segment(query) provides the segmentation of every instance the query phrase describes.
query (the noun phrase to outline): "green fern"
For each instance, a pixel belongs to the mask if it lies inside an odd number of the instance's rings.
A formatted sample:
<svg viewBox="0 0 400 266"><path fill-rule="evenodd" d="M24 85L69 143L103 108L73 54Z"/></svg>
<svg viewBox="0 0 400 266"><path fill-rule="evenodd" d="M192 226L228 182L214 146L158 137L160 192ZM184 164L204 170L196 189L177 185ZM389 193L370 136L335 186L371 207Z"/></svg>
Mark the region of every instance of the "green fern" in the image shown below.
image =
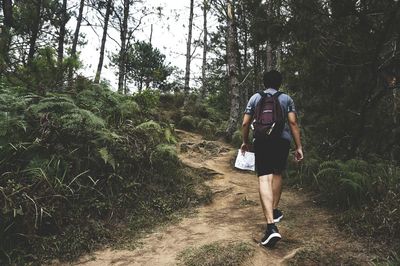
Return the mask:
<svg viewBox="0 0 400 266"><path fill-rule="evenodd" d="M51 97L45 98L41 100L36 104L31 106L28 110L28 111L32 112L33 115L37 117L44 113L62 114L73 110L77 108L72 99L68 98L69 97L53 96L55 97Z"/></svg>
<svg viewBox="0 0 400 266"><path fill-rule="evenodd" d="M99 129L105 128L105 124L104 120L99 117L95 115L91 112L87 110L77 108L73 110L69 113L60 117L60 121L63 128L68 129L79 131L82 131L83 128L86 131L98 130Z"/></svg>
<svg viewBox="0 0 400 266"><path fill-rule="evenodd" d="M111 165L114 170L115 170L116 166L116 163L114 157L109 152L107 148L106 147L102 147L104 148L99 149L99 153L100 153L102 159L103 159L105 163Z"/></svg>

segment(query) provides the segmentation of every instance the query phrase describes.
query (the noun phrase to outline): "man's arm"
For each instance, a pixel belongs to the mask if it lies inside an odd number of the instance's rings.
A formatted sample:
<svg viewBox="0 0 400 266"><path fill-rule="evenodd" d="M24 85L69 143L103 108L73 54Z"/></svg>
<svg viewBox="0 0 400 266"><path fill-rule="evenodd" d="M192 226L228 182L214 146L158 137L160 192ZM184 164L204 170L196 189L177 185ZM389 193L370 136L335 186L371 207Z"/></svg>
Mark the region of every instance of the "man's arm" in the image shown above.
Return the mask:
<svg viewBox="0 0 400 266"><path fill-rule="evenodd" d="M300 134L300 130L298 126L296 113L294 112L289 112L288 114L288 118L289 126L291 130L295 143L296 147L295 156L296 161L300 161L304 158L301 141Z"/></svg>
<svg viewBox="0 0 400 266"><path fill-rule="evenodd" d="M241 149L242 153L244 153L249 150L249 131L252 118L253 117L249 114L245 114L243 118L242 127L242 142Z"/></svg>

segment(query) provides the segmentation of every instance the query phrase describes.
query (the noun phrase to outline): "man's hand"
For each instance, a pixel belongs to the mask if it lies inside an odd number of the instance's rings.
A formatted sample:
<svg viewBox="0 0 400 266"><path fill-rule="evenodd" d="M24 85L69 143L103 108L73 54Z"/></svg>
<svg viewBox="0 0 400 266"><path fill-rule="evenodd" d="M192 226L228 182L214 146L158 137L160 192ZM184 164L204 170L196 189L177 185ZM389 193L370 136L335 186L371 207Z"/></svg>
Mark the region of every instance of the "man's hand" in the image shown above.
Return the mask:
<svg viewBox="0 0 400 266"><path fill-rule="evenodd" d="M302 161L304 157L302 148L297 148L295 152L295 161L298 162Z"/></svg>
<svg viewBox="0 0 400 266"><path fill-rule="evenodd" d="M250 151L249 150L249 145L245 143L242 143L241 148L240 148L243 156L245 153L246 152Z"/></svg>

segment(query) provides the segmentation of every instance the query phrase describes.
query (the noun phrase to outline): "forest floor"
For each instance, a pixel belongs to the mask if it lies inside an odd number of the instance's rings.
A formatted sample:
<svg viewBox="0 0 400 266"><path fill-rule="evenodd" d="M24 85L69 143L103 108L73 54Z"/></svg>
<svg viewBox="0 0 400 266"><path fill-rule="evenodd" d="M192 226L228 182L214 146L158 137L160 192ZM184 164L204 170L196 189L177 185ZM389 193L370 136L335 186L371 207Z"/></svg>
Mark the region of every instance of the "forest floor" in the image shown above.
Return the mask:
<svg viewBox="0 0 400 266"><path fill-rule="evenodd" d="M230 164L237 151L223 142L203 140L200 135L178 131L180 139L179 146L181 160L189 166L197 168L207 168L215 174L213 178L207 182L213 193L212 203L197 208L196 213L180 219L177 223L159 227L139 240L140 244L135 250L117 250L109 248L101 250L83 257L72 265L176 265L179 261L179 254L188 249L215 243L231 243L237 241L245 243L253 249L253 253L241 265L283 265L287 264L302 265L323 265L330 264L338 265L342 264L361 265L372 264L376 259L373 244L362 239L358 239L337 228L334 223L335 213L320 207L314 202L309 194L300 189L284 188L280 205L285 217L278 225L282 238L273 250L264 248L256 242L262 237L266 225L259 202L258 187L258 180L254 173L235 170Z"/></svg>

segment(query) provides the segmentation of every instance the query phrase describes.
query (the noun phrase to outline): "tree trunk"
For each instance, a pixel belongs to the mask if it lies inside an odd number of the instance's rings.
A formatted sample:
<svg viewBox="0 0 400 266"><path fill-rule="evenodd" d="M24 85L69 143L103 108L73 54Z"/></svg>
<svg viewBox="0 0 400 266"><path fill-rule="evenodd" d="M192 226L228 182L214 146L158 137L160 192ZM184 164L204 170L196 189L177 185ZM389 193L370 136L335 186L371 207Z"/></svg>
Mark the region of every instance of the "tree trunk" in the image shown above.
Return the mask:
<svg viewBox="0 0 400 266"><path fill-rule="evenodd" d="M398 131L398 117L397 119L398 113L398 104L397 106L398 101L397 90L395 89L393 89L393 128L392 132L393 136L393 141L394 145L392 145L391 150L391 159L394 163L396 160L396 150L398 149L398 145L399 145L397 141Z"/></svg>
<svg viewBox="0 0 400 266"><path fill-rule="evenodd" d="M190 8L188 36L187 42L186 61L185 77L184 84L185 95L188 95L190 87L189 88L190 77L190 73L191 53L191 46L192 34L193 14L194 4L194 0L190 0Z"/></svg>
<svg viewBox="0 0 400 266"><path fill-rule="evenodd" d="M119 67L119 73L118 88L118 92L123 94L124 90L124 81L126 73L126 40L128 28L128 22L130 5L130 1L128 0L124 0L123 21L120 33L121 45L121 47L119 55L119 63L118 61Z"/></svg>
<svg viewBox="0 0 400 266"><path fill-rule="evenodd" d="M239 115L239 101L240 101L238 81L238 64L237 53L236 46L237 48L236 39L237 39L235 35L236 31L236 23L233 4L231 0L227 0L227 57L228 79L228 83L231 94L230 115L226 132L226 137L229 141L237 128Z"/></svg>
<svg viewBox="0 0 400 266"><path fill-rule="evenodd" d="M273 51L270 40L269 42L268 40L266 43L266 60L265 67L267 72L272 70L273 68Z"/></svg>
<svg viewBox="0 0 400 266"><path fill-rule="evenodd" d="M42 0L38 0L36 3L34 12L34 16L32 28L32 33L29 40L29 47L28 58L27 60L28 66L31 66L33 58L35 53L36 47L36 42L39 34L40 28L41 15L42 5Z"/></svg>
<svg viewBox="0 0 400 266"><path fill-rule="evenodd" d="M152 45L153 30L153 24L151 24L151 27L149 41L150 45Z"/></svg>
<svg viewBox="0 0 400 266"><path fill-rule="evenodd" d="M61 18L60 31L58 41L57 60L58 66L60 66L62 62L64 54L64 43L66 30L67 16L67 0L63 0L61 12Z"/></svg>
<svg viewBox="0 0 400 266"><path fill-rule="evenodd" d="M13 25L13 18L12 1L10 0L3 0L2 3L3 14L4 18L3 20L4 26L8 28L8 29L12 27Z"/></svg>
<svg viewBox="0 0 400 266"><path fill-rule="evenodd" d="M0 27L0 56L4 58L6 65L9 61L9 58L8 53L9 55L10 41L11 43L10 29L13 25L12 0L3 0L2 4L3 14L4 19L3 20L4 25ZM0 73L2 73L4 69L0 69Z"/></svg>
<svg viewBox="0 0 400 266"><path fill-rule="evenodd" d="M103 34L101 44L100 52L99 61L94 82L98 84L100 82L100 78L103 65L105 48L105 43L106 45L108 27L110 16L112 12L112 5L113 1L112 0L108 0L107 3L106 12L105 16Z"/></svg>
<svg viewBox="0 0 400 266"><path fill-rule="evenodd" d="M249 89L251 89L251 86L249 86L249 82L245 79L248 77L246 76L250 74L248 67L248 36L247 14L247 10L246 10L243 2L240 3L241 9L241 21L240 19L241 26L240 28L242 29L241 34L241 39L240 37L243 47L243 63L242 65L244 74L243 85L242 83L240 98L241 96L240 104L241 102L240 109L240 110L244 110L249 98Z"/></svg>
<svg viewBox="0 0 400 266"><path fill-rule="evenodd" d="M57 60L57 68L58 66L57 73L57 84L60 85L63 83L64 70L62 69L62 65L64 54L64 45L66 30L66 24L68 19L67 16L67 0L63 0L61 12L61 20L59 37L58 41Z"/></svg>
<svg viewBox="0 0 400 266"><path fill-rule="evenodd" d="M78 14L76 27L75 29L73 41L71 51L71 57L75 59L76 59L77 45L79 39L80 29L82 21L83 15L83 11L85 4L85 0L81 0L80 3L79 12ZM69 69L68 78L68 82L71 82L73 75L73 69L71 66Z"/></svg>
<svg viewBox="0 0 400 266"><path fill-rule="evenodd" d="M204 0L203 3L203 29L204 33L203 40L203 52L202 71L202 81L201 98L200 96L201 101L203 101L205 97L207 92L207 88L206 71L207 63L208 37L207 22L208 0Z"/></svg>
<svg viewBox="0 0 400 266"><path fill-rule="evenodd" d="M253 94L260 89L261 84L260 77L260 51L259 44L256 43L254 46L254 63L253 61L254 77L253 90L252 92Z"/></svg>

